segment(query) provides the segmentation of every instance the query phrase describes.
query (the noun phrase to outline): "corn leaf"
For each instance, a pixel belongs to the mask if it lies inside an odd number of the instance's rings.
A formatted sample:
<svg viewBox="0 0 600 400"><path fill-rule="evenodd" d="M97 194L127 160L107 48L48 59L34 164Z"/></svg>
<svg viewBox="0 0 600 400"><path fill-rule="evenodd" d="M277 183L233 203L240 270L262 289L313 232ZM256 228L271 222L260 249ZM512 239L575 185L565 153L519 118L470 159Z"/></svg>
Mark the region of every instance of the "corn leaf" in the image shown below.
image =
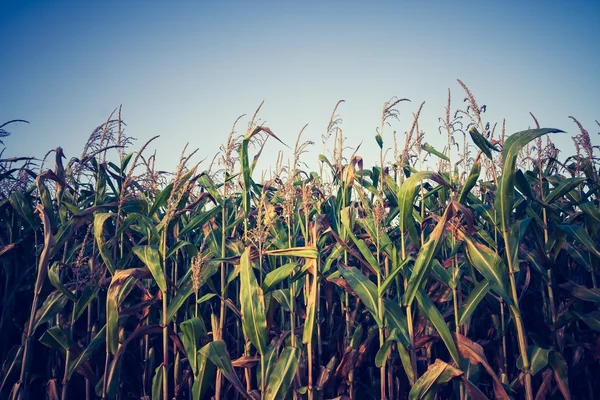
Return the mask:
<svg viewBox="0 0 600 400"><path fill-rule="evenodd" d="M300 358L300 352L298 348L292 347L286 347L279 357L270 375L264 397L265 400L284 400L288 393L293 379L297 371Z"/></svg>
<svg viewBox="0 0 600 400"><path fill-rule="evenodd" d="M242 324L244 335L258 350L262 355L267 349L267 327L263 292L258 283L255 276L250 259L250 248L248 247L244 252L240 261L240 300L242 319Z"/></svg>
<svg viewBox="0 0 600 400"><path fill-rule="evenodd" d="M234 370L231 361L226 345L224 341L219 340L208 343L200 351L207 359L211 361L240 393L246 399L252 400L252 398L246 391Z"/></svg>
<svg viewBox="0 0 600 400"><path fill-rule="evenodd" d="M116 267L111 254L108 248L108 246L104 238L103 229L105 223L108 218L116 216L115 214L107 213L99 213L94 215L94 235L99 252L104 262L111 274L111 276L115 274Z"/></svg>
<svg viewBox="0 0 600 400"><path fill-rule="evenodd" d="M383 323L378 314L378 310L377 303L378 305L377 286L371 281L355 267L346 267L340 266L340 273L360 299L376 321L377 325L381 327Z"/></svg>
<svg viewBox="0 0 600 400"><path fill-rule="evenodd" d="M442 314L429 297L423 290L419 290L416 295L417 302L421 311L433 325L447 348L453 361L458 365L460 365L460 357L454 341Z"/></svg>
<svg viewBox="0 0 600 400"><path fill-rule="evenodd" d="M403 304L407 306L411 305L414 299L416 293L427 276L431 268L433 259L438 250L443 235L446 223L452 212L452 207L449 206L441 217L426 243L420 249L415 262L412 273L410 276L403 300Z"/></svg>
<svg viewBox="0 0 600 400"><path fill-rule="evenodd" d="M503 174L499 182L499 187L496 194L495 207L498 212L498 216L500 220L500 227L503 232L510 232L510 218L514 203L514 194L516 167L516 163L518 155L521 149L531 141L543 135L550 133L561 133L561 130L548 128L536 129L517 132L507 138L504 144L502 156L503 164Z"/></svg>
<svg viewBox="0 0 600 400"><path fill-rule="evenodd" d="M144 263L151 273L160 290L164 293L167 289L167 285L159 253L156 247L148 245L142 246L137 246L133 248L133 251L143 263Z"/></svg>
<svg viewBox="0 0 600 400"><path fill-rule="evenodd" d="M434 394L437 393L437 387L440 385L448 382L454 378L463 374L462 371L454 367L439 359L436 359L436 361L428 367L427 371L420 377L410 391L408 396L409 400L417 400L429 398L430 394Z"/></svg>

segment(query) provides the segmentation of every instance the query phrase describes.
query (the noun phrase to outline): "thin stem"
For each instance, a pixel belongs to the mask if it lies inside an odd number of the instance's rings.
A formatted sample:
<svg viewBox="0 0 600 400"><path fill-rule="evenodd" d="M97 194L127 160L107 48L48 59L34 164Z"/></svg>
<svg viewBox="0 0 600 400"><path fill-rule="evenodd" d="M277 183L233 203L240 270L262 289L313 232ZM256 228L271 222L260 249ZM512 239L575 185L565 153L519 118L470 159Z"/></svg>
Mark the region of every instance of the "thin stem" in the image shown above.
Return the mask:
<svg viewBox="0 0 600 400"><path fill-rule="evenodd" d="M517 330L518 342L522 360L522 368L525 379L525 395L527 400L533 400L533 393L530 369L530 364L527 352L527 339L525 334L525 330L518 303L519 301L514 274L515 274L512 257L509 246L509 239L507 230L503 230L502 232L505 245L506 256L508 263L510 284L511 288L511 295L514 305L510 307L515 321L515 325Z"/></svg>

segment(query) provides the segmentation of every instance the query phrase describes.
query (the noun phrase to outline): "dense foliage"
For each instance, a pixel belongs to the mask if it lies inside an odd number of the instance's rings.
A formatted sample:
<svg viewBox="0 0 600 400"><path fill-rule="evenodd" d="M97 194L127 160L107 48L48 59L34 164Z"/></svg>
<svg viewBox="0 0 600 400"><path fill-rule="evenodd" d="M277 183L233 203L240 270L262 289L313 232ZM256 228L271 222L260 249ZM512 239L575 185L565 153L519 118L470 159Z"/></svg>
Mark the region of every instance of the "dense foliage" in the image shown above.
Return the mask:
<svg viewBox="0 0 600 400"><path fill-rule="evenodd" d="M255 167L265 140L280 140L253 116L243 137L231 132L215 165L202 172L186 153L171 176L154 170L155 155L145 156L146 143L138 152L128 153L132 141L123 134L120 112L94 131L81 156L67 161L61 148L54 150L53 170L30 158L1 159L0 177L0 336L0 399L22 399L131 399L287 399L371 398L376 399L594 398L600 396L600 335L600 291L597 287L600 235L598 162L588 132L576 121L580 133L574 137L577 153L561 162L549 137L562 132L555 129L530 129L504 136L504 128L484 122L485 106L479 107L468 89L460 82L467 94L466 109L452 112L450 95L440 131L447 135L448 145L439 150L424 142L417 109L402 146L384 129L399 120L399 109L410 104L395 98L385 103L375 138L381 151L379 164L368 168L357 154L347 155L336 106L324 135L319 172L304 172L301 157L310 144L298 139L287 167L280 161L268 179L258 179ZM393 161L386 161L388 143L393 143ZM328 141L334 141L333 152L327 152Z"/></svg>

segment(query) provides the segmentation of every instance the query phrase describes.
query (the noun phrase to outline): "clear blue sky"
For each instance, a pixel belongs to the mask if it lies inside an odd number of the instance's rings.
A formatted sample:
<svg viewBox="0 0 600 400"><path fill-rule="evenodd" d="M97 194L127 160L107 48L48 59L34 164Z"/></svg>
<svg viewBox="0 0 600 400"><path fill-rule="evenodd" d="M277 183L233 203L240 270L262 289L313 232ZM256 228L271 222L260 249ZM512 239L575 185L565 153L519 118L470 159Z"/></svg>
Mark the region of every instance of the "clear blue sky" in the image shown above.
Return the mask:
<svg viewBox="0 0 600 400"><path fill-rule="evenodd" d="M445 140L438 132L438 117L443 116L448 87L457 107L465 96L455 79L460 78L471 88L479 103L488 105L487 119L493 122L506 118L509 133L531 126L530 110L543 126L561 128L574 135L579 132L568 116L575 115L590 132L597 145L599 129L594 120L600 118L600 1L409 1L249 2L35 1L4 0L0 2L0 122L16 118L28 119L31 125L11 125L12 136L4 140L7 148L4 156L43 156L46 151L61 145L68 157L78 156L91 131L108 117L111 111L122 103L127 135L138 138L134 150L153 135L162 135L155 143L160 168L172 171L186 141L193 148L200 148L197 159L212 158L227 135L234 120L241 114L251 114L262 100L266 100L259 117L291 147L302 125L309 124L304 137L317 143L305 158L312 163L321 151L321 137L336 101L346 100L339 110L349 147L364 141L360 154L370 163L377 159L375 136L383 103L392 96L407 97L413 102L400 104L401 120L384 134L385 144L391 146L391 130L406 131L420 102L427 101L419 124L427 132L426 141L441 149ZM280 145L269 142L262 166L273 163ZM556 138L561 149L572 149L570 137ZM248 120L244 119L237 132L243 133Z"/></svg>

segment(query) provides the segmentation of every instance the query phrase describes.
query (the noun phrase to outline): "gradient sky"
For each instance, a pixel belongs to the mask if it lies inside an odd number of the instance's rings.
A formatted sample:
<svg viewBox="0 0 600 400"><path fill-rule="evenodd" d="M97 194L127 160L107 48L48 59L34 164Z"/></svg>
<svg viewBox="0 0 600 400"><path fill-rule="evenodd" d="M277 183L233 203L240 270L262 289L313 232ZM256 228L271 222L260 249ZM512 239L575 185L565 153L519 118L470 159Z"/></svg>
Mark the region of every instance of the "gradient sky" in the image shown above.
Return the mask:
<svg viewBox="0 0 600 400"><path fill-rule="evenodd" d="M579 132L568 116L575 115L591 133L593 143L598 144L600 79L600 1L423 1L365 2L340 1L318 2L246 2L30 1L4 0L0 1L0 123L17 117L32 123L8 126L13 135L3 140L8 148L3 156L42 156L49 150L61 145L68 157L79 156L90 133L107 118L111 111L122 104L127 135L138 138L132 149L137 149L153 135L161 135L152 148L159 149L157 167L173 172L184 144L200 149L195 160L206 158L205 167L225 140L234 120L241 114L252 114L262 100L266 101L258 117L291 147L301 126L308 123L304 138L317 143L305 158L312 164L322 150L321 137L336 101L345 99L339 110L348 147L364 142L359 153L371 164L378 158L374 137L384 102L392 96L411 98L412 102L400 104L401 119L383 134L386 146L392 146L391 131L406 132L421 101L427 101L419 124L427 133L425 140L441 150L446 139L438 133L438 117L443 116L448 87L452 90L455 107L461 106L464 93L456 81L458 77L467 84L479 102L487 105L486 120L494 122L506 117L508 133L528 128L533 123L528 113L533 112L543 126L561 128L570 134L555 138L565 157L572 147L570 137ZM266 169L282 146L270 141L260 164ZM245 117L237 130L243 134L249 119Z"/></svg>

